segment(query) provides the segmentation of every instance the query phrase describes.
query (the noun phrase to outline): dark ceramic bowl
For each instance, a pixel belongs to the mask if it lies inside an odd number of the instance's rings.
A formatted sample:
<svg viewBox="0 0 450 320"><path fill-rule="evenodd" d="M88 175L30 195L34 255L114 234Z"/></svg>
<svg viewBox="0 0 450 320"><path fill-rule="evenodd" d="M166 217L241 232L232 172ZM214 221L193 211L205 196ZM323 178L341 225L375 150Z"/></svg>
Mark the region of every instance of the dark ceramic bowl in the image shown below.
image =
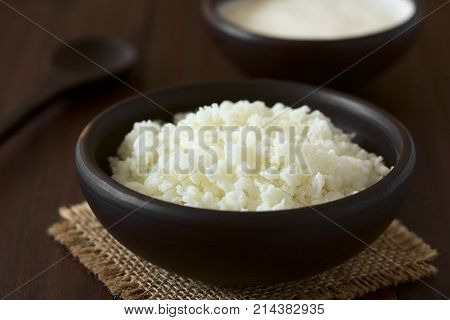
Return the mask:
<svg viewBox="0 0 450 320"><path fill-rule="evenodd" d="M412 173L415 162L415 150L413 141L406 128L389 114L362 100L334 91L322 90L307 97L303 103L320 110L330 117L338 127L356 134L355 140L370 151L378 153L384 157L388 166L396 166L384 179L360 193L332 202L307 208L268 212L231 212L192 208L157 200L130 190L111 179L107 158L116 154L116 150L126 133L130 131L134 122L146 119L159 119L170 122L172 117L140 95L118 103L102 113L86 126L79 139L76 149L76 167L86 199L99 220L119 242L140 256L163 268L181 275L213 283L244 286L249 285L274 283L292 280L312 275L339 264L358 253L380 236L393 220L406 192L409 178ZM265 80L242 80L238 81L197 84L168 89L149 94L150 98L174 113L194 110L199 106L227 100L235 101L240 99L261 100L269 104L280 102L290 105L313 91L312 87L295 83Z"/></svg>
<svg viewBox="0 0 450 320"><path fill-rule="evenodd" d="M222 3L229 0L203 0L202 5L203 15L218 46L225 54L241 68L256 76L284 78L320 83L328 81L340 74L333 82L352 83L368 79L395 62L407 49L412 42L416 34L416 27L423 14L422 2L414 0L416 7L415 14L406 22L398 26L385 31L365 36L334 40L294 40L263 36L245 30L223 18L217 8Z"/></svg>

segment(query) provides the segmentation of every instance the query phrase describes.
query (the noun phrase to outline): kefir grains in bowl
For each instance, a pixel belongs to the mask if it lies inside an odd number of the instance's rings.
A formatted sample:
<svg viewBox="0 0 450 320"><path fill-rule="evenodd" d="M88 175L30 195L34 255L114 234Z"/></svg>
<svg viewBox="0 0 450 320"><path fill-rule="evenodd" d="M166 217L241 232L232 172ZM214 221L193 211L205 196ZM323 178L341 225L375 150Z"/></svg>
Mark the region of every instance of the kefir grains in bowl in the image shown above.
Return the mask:
<svg viewBox="0 0 450 320"><path fill-rule="evenodd" d="M102 112L85 127L78 140L75 152L76 169L88 204L100 222L122 245L149 262L178 275L216 285L243 287L284 283L308 277L340 264L363 250L380 236L392 222L407 193L415 165L416 153L411 135L399 121L378 107L344 93L322 89L309 96L306 103L311 107L289 108L288 104L301 99L313 91L314 87L299 83L274 80L245 79L183 85L129 98ZM360 241L349 241L349 233L358 235ZM335 225L343 226L348 233L340 231ZM170 110L175 116L169 117L166 110ZM333 218L333 224L323 217Z"/></svg>
<svg viewBox="0 0 450 320"><path fill-rule="evenodd" d="M220 5L219 10L224 19L245 30L266 36L286 39L311 40L332 40L363 36L384 31L402 24L413 16L416 8L413 0L229 0Z"/></svg>
<svg viewBox="0 0 450 320"><path fill-rule="evenodd" d="M373 185L389 173L390 169L384 165L382 157L368 152L353 142L351 133L345 133L333 125L332 121L319 111L312 111L307 105L295 110L280 103L270 107L261 102L240 101L235 103L226 101L203 107L196 112L177 116L177 122L164 124L151 120L135 123L133 129L126 136L119 148L116 156L110 158L113 179L129 188L154 198L187 206L232 211L263 211L289 209L324 203L355 194Z"/></svg>

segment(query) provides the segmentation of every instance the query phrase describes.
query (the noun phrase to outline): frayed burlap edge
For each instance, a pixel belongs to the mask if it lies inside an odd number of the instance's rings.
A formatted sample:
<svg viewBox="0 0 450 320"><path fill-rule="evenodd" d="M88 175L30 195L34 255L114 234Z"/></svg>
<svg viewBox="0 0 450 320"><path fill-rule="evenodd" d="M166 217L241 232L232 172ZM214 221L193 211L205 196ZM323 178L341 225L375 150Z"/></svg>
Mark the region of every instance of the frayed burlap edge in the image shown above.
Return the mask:
<svg viewBox="0 0 450 320"><path fill-rule="evenodd" d="M118 243L99 223L86 203L59 210L62 220L49 227L48 233L57 241L66 247L81 263L104 283L113 295L126 299L352 299L388 286L416 280L435 274L437 270L430 262L437 257L437 251L431 248L422 240L396 220L388 229L371 247L343 264L313 277L298 281L270 286L263 286L244 288L230 288L211 286L170 273L151 264L138 257Z"/></svg>

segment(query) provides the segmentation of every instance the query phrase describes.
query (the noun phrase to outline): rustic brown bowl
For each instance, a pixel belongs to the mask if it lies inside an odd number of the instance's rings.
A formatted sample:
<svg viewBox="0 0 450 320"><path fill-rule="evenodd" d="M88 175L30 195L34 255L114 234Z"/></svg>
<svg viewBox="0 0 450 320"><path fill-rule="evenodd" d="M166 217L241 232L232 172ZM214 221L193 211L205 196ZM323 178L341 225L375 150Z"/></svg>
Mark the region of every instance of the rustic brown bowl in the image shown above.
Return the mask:
<svg viewBox="0 0 450 320"><path fill-rule="evenodd" d="M76 166L83 191L90 206L99 220L117 240L132 251L156 265L181 275L213 283L241 286L282 282L313 275L343 262L367 247L389 226L404 198L415 163L415 150L413 140L405 127L389 114L366 102L348 95L328 90L321 90L307 97L304 103L322 111L332 119L336 125L346 131L355 133L355 141L367 149L383 156L387 164L395 167L384 179L360 193L335 201L307 208L266 212L230 212L193 208L166 202L140 194L119 184L112 179L107 158L116 154L117 148L134 123L146 119L159 119L172 122L171 116L143 96L137 96L118 103L98 116L87 125L80 137L76 149ZM290 105L312 92L315 88L295 83L264 80L241 80L236 81L198 84L172 88L148 94L149 97L173 113L191 111L201 106L228 99L234 101L242 99L261 100L269 104L280 102Z"/></svg>

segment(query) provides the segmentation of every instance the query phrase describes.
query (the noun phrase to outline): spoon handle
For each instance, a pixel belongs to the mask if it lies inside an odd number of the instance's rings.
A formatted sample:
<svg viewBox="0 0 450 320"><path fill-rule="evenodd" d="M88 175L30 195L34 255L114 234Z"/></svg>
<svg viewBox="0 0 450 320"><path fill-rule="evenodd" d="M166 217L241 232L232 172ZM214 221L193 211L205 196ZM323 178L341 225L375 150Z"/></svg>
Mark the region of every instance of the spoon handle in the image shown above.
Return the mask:
<svg viewBox="0 0 450 320"><path fill-rule="evenodd" d="M4 119L0 120L0 147L5 142L34 117L46 108L49 104L52 101L61 93L61 89L50 84L43 86L31 99L14 110Z"/></svg>

